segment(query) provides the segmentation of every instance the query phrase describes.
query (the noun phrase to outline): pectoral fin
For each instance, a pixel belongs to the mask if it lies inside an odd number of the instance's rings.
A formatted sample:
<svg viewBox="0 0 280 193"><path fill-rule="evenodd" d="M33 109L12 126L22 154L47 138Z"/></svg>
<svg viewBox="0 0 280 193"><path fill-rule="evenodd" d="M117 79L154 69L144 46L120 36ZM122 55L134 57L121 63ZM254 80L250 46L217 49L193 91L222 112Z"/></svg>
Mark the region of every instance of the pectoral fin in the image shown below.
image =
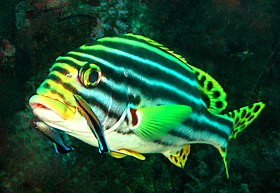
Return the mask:
<svg viewBox="0 0 280 193"><path fill-rule="evenodd" d="M156 106L141 108L134 109L130 109L132 120L132 125L131 129L135 132L136 135L145 140L153 141L159 139L167 134L168 132L181 123L191 115L192 109L191 107L183 105L166 105L162 106Z"/></svg>
<svg viewBox="0 0 280 193"><path fill-rule="evenodd" d="M185 164L187 160L187 158L190 152L190 145L186 145L179 151L177 151L175 155L165 154L163 155L166 157L175 165L181 168L184 168Z"/></svg>

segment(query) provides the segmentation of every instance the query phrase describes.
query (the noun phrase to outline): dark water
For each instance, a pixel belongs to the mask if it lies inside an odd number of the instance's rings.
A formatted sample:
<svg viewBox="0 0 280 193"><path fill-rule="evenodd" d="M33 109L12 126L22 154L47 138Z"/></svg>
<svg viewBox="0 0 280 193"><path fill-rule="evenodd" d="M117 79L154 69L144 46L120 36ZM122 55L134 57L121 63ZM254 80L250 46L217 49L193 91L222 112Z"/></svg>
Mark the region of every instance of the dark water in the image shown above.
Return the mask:
<svg viewBox="0 0 280 193"><path fill-rule="evenodd" d="M51 193L78 192L83 193L90 192L217 192L221 193L234 192L280 192L280 165L280 122L278 117L280 102L279 68L280 54L280 2L276 0L267 1L223 0L192 1L182 0L117 1L93 0L72 0L14 1L2 0L0 8L0 104L0 192L12 192L21 193L38 192ZM161 155L147 155L145 161L140 161L133 158L116 159L106 155L99 154L97 149L72 138L68 141L74 146L76 151L66 155L56 154L51 143L31 126L34 118L27 101L47 75L49 69L56 57L87 42L106 36L123 34L128 32L142 34L158 41L185 57L189 63L206 71L218 80L228 94L228 109L232 110L260 100L266 103L267 107L258 119L235 140L229 144L228 157L230 180L226 179L221 158L215 148L205 145L193 145L185 169L179 169Z"/></svg>

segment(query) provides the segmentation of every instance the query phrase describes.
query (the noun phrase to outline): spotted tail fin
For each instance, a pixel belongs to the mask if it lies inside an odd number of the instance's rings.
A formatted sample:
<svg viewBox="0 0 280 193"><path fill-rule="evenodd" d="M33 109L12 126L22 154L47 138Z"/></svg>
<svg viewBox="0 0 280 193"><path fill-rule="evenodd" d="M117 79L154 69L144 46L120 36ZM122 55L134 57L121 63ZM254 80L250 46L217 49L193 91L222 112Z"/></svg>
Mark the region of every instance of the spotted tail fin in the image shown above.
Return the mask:
<svg viewBox="0 0 280 193"><path fill-rule="evenodd" d="M234 139L236 139L237 135L245 129L246 129L248 125L252 123L258 116L261 112L265 106L266 105L262 102L258 102L253 104L228 113L228 116L233 119L233 129L231 135L229 136L229 140L233 138Z"/></svg>

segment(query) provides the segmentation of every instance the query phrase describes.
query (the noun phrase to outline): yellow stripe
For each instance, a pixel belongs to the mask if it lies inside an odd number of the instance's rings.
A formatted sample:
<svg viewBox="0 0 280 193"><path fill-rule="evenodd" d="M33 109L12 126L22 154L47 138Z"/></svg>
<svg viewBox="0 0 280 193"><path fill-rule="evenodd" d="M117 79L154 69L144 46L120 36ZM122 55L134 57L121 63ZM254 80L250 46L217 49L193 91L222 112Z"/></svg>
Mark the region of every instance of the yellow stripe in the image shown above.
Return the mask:
<svg viewBox="0 0 280 193"><path fill-rule="evenodd" d="M78 91L82 90L81 89L81 87L79 87L79 86L76 82L76 80L72 78L68 78L63 74L57 71L52 71L51 70L50 75L52 74L58 77L65 83L69 84L75 89ZM58 90L56 90L60 92L60 93L64 92L65 89L65 91L71 92L65 88L60 84L53 81L53 82L59 86L55 87L55 89L59 89L61 86L64 90ZM52 86L53 86L52 82L51 85ZM75 76L75 74L72 75ZM77 73L76 71L75 73Z"/></svg>
<svg viewBox="0 0 280 193"><path fill-rule="evenodd" d="M58 83L53 80L49 79L48 79L38 88L37 92L38 94L42 94L51 98L56 99L63 101L64 101L69 104L73 106L74 106L75 102L76 103L74 98L73 97L73 93L70 91L64 88L62 84ZM45 84L49 84L50 86L50 88L45 88L44 86ZM78 87L76 86L75 87L78 91ZM58 75L54 73L56 76ZM56 92L53 92L54 91Z"/></svg>
<svg viewBox="0 0 280 193"><path fill-rule="evenodd" d="M72 75L77 74L78 74L78 72L77 68L74 67L66 63L64 63L56 62L53 66L52 68L57 67L61 67L59 68L65 69L71 73Z"/></svg>
<svg viewBox="0 0 280 193"><path fill-rule="evenodd" d="M61 60L67 60L71 61L79 66L82 66L86 64L87 62L77 60L77 59L67 56L61 56L57 58L56 61Z"/></svg>

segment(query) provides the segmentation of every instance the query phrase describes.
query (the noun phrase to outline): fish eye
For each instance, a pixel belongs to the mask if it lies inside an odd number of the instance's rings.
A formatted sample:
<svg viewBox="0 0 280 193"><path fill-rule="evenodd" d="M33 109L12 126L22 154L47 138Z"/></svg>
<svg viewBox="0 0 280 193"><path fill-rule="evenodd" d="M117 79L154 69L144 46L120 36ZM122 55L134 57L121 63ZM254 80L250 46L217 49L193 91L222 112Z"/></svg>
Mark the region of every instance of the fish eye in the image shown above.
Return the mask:
<svg viewBox="0 0 280 193"><path fill-rule="evenodd" d="M100 67L95 64L90 63L85 65L80 69L79 76L80 80L84 86L88 87L91 86L95 86L100 82L101 78L101 71Z"/></svg>

